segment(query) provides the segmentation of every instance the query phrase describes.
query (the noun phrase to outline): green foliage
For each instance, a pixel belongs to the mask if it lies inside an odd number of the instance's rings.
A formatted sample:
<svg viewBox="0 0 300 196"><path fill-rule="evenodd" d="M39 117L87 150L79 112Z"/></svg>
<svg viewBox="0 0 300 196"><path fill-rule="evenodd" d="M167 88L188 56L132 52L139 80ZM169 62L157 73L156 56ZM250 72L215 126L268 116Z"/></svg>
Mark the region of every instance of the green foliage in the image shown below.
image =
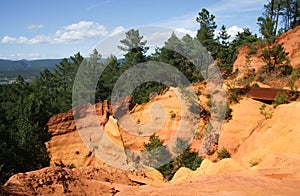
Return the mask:
<svg viewBox="0 0 300 196"><path fill-rule="evenodd" d="M214 20L215 18L215 16L209 13L210 12L206 9L202 9L201 12L198 13L198 18L197 16L196 21L200 24L200 28L197 33L197 36L196 36L198 40L207 50L211 52L211 55L215 58L217 54L216 47L217 44L214 37L214 33L217 27L217 26Z"/></svg>
<svg viewBox="0 0 300 196"><path fill-rule="evenodd" d="M125 57L124 61L122 65L122 70L124 71L132 66L146 61L146 58L145 53L146 53L148 49L149 48L145 46L147 42L148 41L142 41L143 37L144 36L140 36L139 31L140 30L131 29L125 33L126 38L120 41L123 45L124 46L118 46L118 48L126 52L128 52L123 56Z"/></svg>
<svg viewBox="0 0 300 196"><path fill-rule="evenodd" d="M248 55L250 56L253 55L257 54L257 49L256 45L252 44L249 44L249 50L247 54Z"/></svg>
<svg viewBox="0 0 300 196"><path fill-rule="evenodd" d="M218 158L223 159L232 157L231 156L231 155L228 150L224 147L222 149L218 151Z"/></svg>
<svg viewBox="0 0 300 196"><path fill-rule="evenodd" d="M230 106L230 103L227 102L226 105L225 116L225 120L231 120L232 118L232 110Z"/></svg>
<svg viewBox="0 0 300 196"><path fill-rule="evenodd" d="M252 88L259 88L260 87L259 84L255 83L252 85Z"/></svg>
<svg viewBox="0 0 300 196"><path fill-rule="evenodd" d="M145 150L144 152L144 156L145 156L147 161L146 164L155 168L161 167L160 166L160 164L163 163L169 162L169 161L171 158L171 153L167 150L165 146L163 146L163 141L160 140L159 137L154 134L152 135L151 135L149 139L149 143L145 143L144 146ZM163 168L164 167L160 168L163 169Z"/></svg>
<svg viewBox="0 0 300 196"><path fill-rule="evenodd" d="M290 61L288 57L288 53L286 53L283 47L283 44L274 44L276 40L276 35L278 23L278 17L281 6L281 2L277 4L276 5L278 9L276 14L274 11L274 7L275 5L273 0L272 1L272 6L268 5L267 12L270 14L265 14L265 17L259 17L258 20L258 24L260 27L260 31L265 40L266 44L266 48L262 50L261 59L266 63L265 70L268 75L272 72L276 71L278 76L279 75L290 75L292 71L292 69L290 65ZM274 18L275 14L276 15L278 16Z"/></svg>
<svg viewBox="0 0 300 196"><path fill-rule="evenodd" d="M133 104L138 103L138 104L147 103L150 99L149 97L150 93L156 93L161 94L167 87L166 85L156 82L152 82L152 81L150 82L146 82L139 86L134 90L132 94L133 98Z"/></svg>
<svg viewBox="0 0 300 196"><path fill-rule="evenodd" d="M267 41L269 45L273 44L275 40L274 27L274 23L270 17L268 16L266 17L260 17L257 19L258 23L257 23L260 27L260 32Z"/></svg>
<svg viewBox="0 0 300 196"><path fill-rule="evenodd" d="M238 103L241 98L242 95L244 94L243 89L237 88L231 88L233 89L229 89L228 92L228 98L230 103Z"/></svg>
<svg viewBox="0 0 300 196"><path fill-rule="evenodd" d="M105 68L100 76L100 77L97 84L95 99L96 102L101 102L104 100L111 100L111 96L113 88L118 79L121 74L120 68L120 64L117 59L116 57L111 55L107 60L106 62L102 62L103 64L101 65L106 67Z"/></svg>
<svg viewBox="0 0 300 196"><path fill-rule="evenodd" d="M163 141L160 141L158 136L154 135L150 136L149 143L144 143L145 150L143 154L146 160L146 164L150 165L160 171L167 180L171 180L177 170L181 167L186 167L195 170L201 165L202 159L200 156L199 158L196 152L190 152L190 146L187 141L177 137L176 144L174 151L177 156L172 160L171 154L163 145ZM169 160L165 165L161 166L158 164L162 161L166 161Z"/></svg>
<svg viewBox="0 0 300 196"><path fill-rule="evenodd" d="M181 40L174 34L176 33L172 33L171 37L165 42L165 46L160 49L158 49L154 55L154 56L153 60L157 60L161 62L169 64L175 67L176 68L183 74L187 77L189 81L194 82L198 82L203 80L203 77L199 70L190 60L186 58L190 56L192 60L196 54L202 49L198 47L197 46L197 41L188 35L185 35ZM203 62L201 66L206 66L207 62ZM180 77L174 74L174 78L178 77L179 78ZM181 53L180 55L178 52L179 50ZM185 56L181 55L185 53ZM202 50L205 51L204 47Z"/></svg>
<svg viewBox="0 0 300 196"><path fill-rule="evenodd" d="M46 106L47 102L43 102L42 95L36 92L32 85L25 82L22 77L18 77L15 83L8 85L0 85L0 106L1 110L0 119L0 160L1 160L0 164L2 167L0 173L0 183L3 183L12 175L19 172L24 172L32 170L39 169L48 165L49 161L48 153L45 146L44 142L48 141L49 136L44 127L49 117L49 112Z"/></svg>
<svg viewBox="0 0 300 196"><path fill-rule="evenodd" d="M266 11L262 14L265 16L269 16L274 22L274 34L276 34L278 28L278 34L284 32L288 31L290 29L294 28L298 25L300 24L300 14L299 7L300 5L299 0L270 0L265 6L264 4L265 10Z"/></svg>
<svg viewBox="0 0 300 196"><path fill-rule="evenodd" d="M68 166L69 169L73 169L77 167L73 164L72 164Z"/></svg>
<svg viewBox="0 0 300 196"><path fill-rule="evenodd" d="M166 148L167 147L163 146L163 141L160 140L159 137L154 134L152 135L151 135L149 139L149 143L144 143L144 145L145 151L143 151L143 155L146 161L145 162L146 165L156 168L157 170L161 172L166 179L170 179L171 172L172 168L171 163L170 165L172 155L171 154ZM165 163L164 166L160 164Z"/></svg>
<svg viewBox="0 0 300 196"><path fill-rule="evenodd" d="M190 152L190 145L188 145L188 141L186 141L180 138L177 138L175 150L174 150L177 155L178 155L174 160L172 164L174 168L174 169L178 169L175 171L173 170L174 175L180 167L186 167L194 171L195 170L200 166L202 162L202 158L197 155L198 154L194 152Z"/></svg>
<svg viewBox="0 0 300 196"><path fill-rule="evenodd" d="M1 163L0 180L2 184L12 175L19 172L24 172L41 168L49 165L49 159L45 144L50 137L46 128L46 124L51 116L58 113L65 112L71 108L72 100L72 92L73 84L77 70L84 58L78 53L68 59L64 59L55 67L53 73L46 69L40 73L40 77L35 77L31 83L27 83L20 75L14 83L6 85L0 85L0 106L1 110L0 119L0 157Z"/></svg>
<svg viewBox="0 0 300 196"><path fill-rule="evenodd" d="M266 108L266 104L262 104L260 108L259 107L260 114L262 114L264 116L265 120L272 118L273 114L273 111L271 109L267 110Z"/></svg>
<svg viewBox="0 0 300 196"><path fill-rule="evenodd" d="M295 96L297 91L297 87L295 87L295 82L299 79L300 75L300 65L298 65L298 67L293 69L292 73L291 74L290 79L288 83L289 86L291 91L292 91L293 96Z"/></svg>
<svg viewBox="0 0 300 196"><path fill-rule="evenodd" d="M238 32L235 38L232 42L232 46L235 50L239 48L244 45L248 44L252 45L250 44L257 42L259 40L256 34L254 36L252 33L249 28L243 28L243 30L242 32Z"/></svg>
<svg viewBox="0 0 300 196"><path fill-rule="evenodd" d="M217 38L218 40L218 52L216 56L219 68L222 73L223 77L227 77L232 74L233 64L234 63L236 56L236 52L232 46L229 42L230 35L227 32L226 26L222 25L221 29Z"/></svg>
<svg viewBox="0 0 300 196"><path fill-rule="evenodd" d="M212 99L209 99L206 104L207 104L207 106L211 108L214 104Z"/></svg>
<svg viewBox="0 0 300 196"><path fill-rule="evenodd" d="M278 92L274 100L273 104L275 108L279 105L283 104L288 103L288 95L286 93L282 92Z"/></svg>
<svg viewBox="0 0 300 196"><path fill-rule="evenodd" d="M266 64L266 68L265 69L267 73L272 73L270 72L275 71L279 72L278 75L290 75L292 71L291 66L289 66L290 60L289 62L288 53L286 53L282 45L283 44L276 44L275 46L264 49L262 51L261 57Z"/></svg>

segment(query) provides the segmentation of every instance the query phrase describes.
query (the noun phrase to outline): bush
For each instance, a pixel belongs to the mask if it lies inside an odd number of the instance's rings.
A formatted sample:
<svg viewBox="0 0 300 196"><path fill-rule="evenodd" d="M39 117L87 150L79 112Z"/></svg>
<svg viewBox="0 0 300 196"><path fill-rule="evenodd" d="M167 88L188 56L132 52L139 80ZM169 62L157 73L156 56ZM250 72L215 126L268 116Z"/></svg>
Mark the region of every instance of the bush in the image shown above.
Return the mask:
<svg viewBox="0 0 300 196"><path fill-rule="evenodd" d="M266 108L266 104L262 104L260 108L259 107L260 113L261 114L262 114L266 120L272 118L272 114L273 115L271 110L268 110L267 112Z"/></svg>
<svg viewBox="0 0 300 196"><path fill-rule="evenodd" d="M298 67L294 69L293 70L291 74L290 79L288 83L289 86L291 91L292 91L293 95L296 94L297 88L296 86L295 88L295 82L299 79L300 75L300 65L298 65Z"/></svg>
<svg viewBox="0 0 300 196"><path fill-rule="evenodd" d="M291 75L293 71L293 67L290 65L283 65L285 66L281 66L280 69L280 74L279 75L283 76L287 76Z"/></svg>
<svg viewBox="0 0 300 196"><path fill-rule="evenodd" d="M77 167L73 164L72 164L68 166L69 169L73 169Z"/></svg>
<svg viewBox="0 0 300 196"><path fill-rule="evenodd" d="M176 117L176 113L174 113L173 109L172 111L171 109L170 114L171 119L175 119Z"/></svg>
<svg viewBox="0 0 300 196"><path fill-rule="evenodd" d="M226 158L230 158L231 156L231 155L228 150L224 147L219 151L218 152L218 158L222 159Z"/></svg>
<svg viewBox="0 0 300 196"><path fill-rule="evenodd" d="M279 105L283 104L288 103L288 95L282 92L278 92L274 100L274 103L273 104L275 108Z"/></svg>
<svg viewBox="0 0 300 196"><path fill-rule="evenodd" d="M263 49L262 52L261 56L262 60L266 63L266 72L268 73L272 73L270 72L275 71L276 66L285 67L290 64L290 61L288 57L288 53L286 53L282 44L276 44L271 48ZM286 72L284 71L286 75L288 73L290 68L287 68ZM290 72L291 74L291 71Z"/></svg>
<svg viewBox="0 0 300 196"><path fill-rule="evenodd" d="M255 83L252 85L252 88L259 88L260 87L259 84Z"/></svg>
<svg viewBox="0 0 300 196"><path fill-rule="evenodd" d="M238 88L233 88L228 90L229 94L228 92L229 96L229 99L230 103L238 103L242 95L243 95L246 93L242 90L244 89Z"/></svg>
<svg viewBox="0 0 300 196"><path fill-rule="evenodd" d="M177 156L171 161L171 153L163 146L163 142L155 134L150 137L149 143L145 143L144 146L146 151L143 152L143 155L146 160L146 164L157 169L157 170L161 172L165 179L171 180L174 175L180 167L186 167L192 170L196 170L200 166L202 162L202 158L198 156L196 152L190 152L190 146L187 141L183 140L184 139L177 138L176 145L174 151ZM159 164L162 160L165 161L169 160L169 162L164 165L160 166Z"/></svg>
<svg viewBox="0 0 300 196"><path fill-rule="evenodd" d="M212 99L209 99L206 104L207 104L208 108L209 106L210 108L214 106L214 101L213 103Z"/></svg>
<svg viewBox="0 0 300 196"><path fill-rule="evenodd" d="M250 43L249 48L248 53L247 53L249 56L257 54L257 47L255 45L251 44Z"/></svg>

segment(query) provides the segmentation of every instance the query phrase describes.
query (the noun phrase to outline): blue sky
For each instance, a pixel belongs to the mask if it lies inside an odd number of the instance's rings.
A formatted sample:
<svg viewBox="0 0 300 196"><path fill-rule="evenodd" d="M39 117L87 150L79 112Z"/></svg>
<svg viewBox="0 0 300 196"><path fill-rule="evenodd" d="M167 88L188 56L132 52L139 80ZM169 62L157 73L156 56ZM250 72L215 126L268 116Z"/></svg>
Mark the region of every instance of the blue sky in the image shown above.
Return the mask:
<svg viewBox="0 0 300 196"><path fill-rule="evenodd" d="M230 34L234 35L239 30L244 27L249 27L253 32L258 33L256 21L263 11L263 5L268 1L264 0L154 0L150 1L140 0L89 0L83 1L75 0L69 1L59 0L2 0L0 8L0 22L1 26L0 39L0 58L9 59L23 59L56 58L68 57L80 51L85 56L90 53L95 45L114 33L134 27L138 27L152 25L171 28L183 34L188 33L193 36L199 27L195 19L202 8L207 8L215 17L219 29L223 23L229 30Z"/></svg>

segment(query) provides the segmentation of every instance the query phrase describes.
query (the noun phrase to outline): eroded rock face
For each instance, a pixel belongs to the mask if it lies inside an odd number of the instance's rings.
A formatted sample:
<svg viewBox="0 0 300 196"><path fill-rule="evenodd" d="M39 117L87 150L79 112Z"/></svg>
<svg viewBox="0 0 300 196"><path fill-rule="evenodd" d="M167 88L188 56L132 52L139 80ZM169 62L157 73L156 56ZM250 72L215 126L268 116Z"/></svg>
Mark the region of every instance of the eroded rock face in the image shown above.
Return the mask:
<svg viewBox="0 0 300 196"><path fill-rule="evenodd" d="M283 43L283 46L289 57L291 61L291 66L295 67L300 64L300 44L299 39L300 41L300 26L297 27L283 34L278 38L277 43ZM244 46L240 48L238 52L239 54L235 62L233 68L234 72L237 68L239 71L241 77L245 72L246 70L247 59L246 57L248 53L250 47ZM251 71L252 70L258 71L260 68L266 64L259 56L261 52L262 51L258 51L256 55L251 55L251 61L248 67Z"/></svg>
<svg viewBox="0 0 300 196"><path fill-rule="evenodd" d="M69 112L64 115L60 114L51 120L63 126L52 126L54 135L50 148L58 161L62 160L65 165L73 163L77 168L73 169L58 167L51 167L40 170L12 176L0 192L9 195L32 195L36 194L43 195L110 195L114 194L121 195L185 195L189 194L208 195L251 195L255 194L276 195L298 195L300 191L300 169L299 165L300 155L298 138L300 137L299 132L300 103L296 102L278 106L274 111L273 118L266 120L259 113L260 102L245 98L233 106L233 119L223 126L218 143L218 148L226 147L231 153L232 158L222 160L216 163L206 159L202 163L201 167L194 171L184 168L179 169L170 183L163 182L161 177L157 171L137 174L133 172L125 171L103 165L98 167L90 166L78 168L79 164L95 165L97 160L93 153L85 159L80 158L85 149L89 152L87 147L80 149L84 144L80 141L79 132L74 124L68 121L74 121ZM115 118L109 117L104 127L104 133L111 142L122 149L125 142L118 139L122 133L118 128ZM85 111L80 118L84 122L81 127L90 126L93 122L83 119L90 116L93 106L89 105L81 109ZM134 113L136 118L143 114L142 108L135 108ZM81 150L77 158L75 154L68 154L68 150L74 151L75 147ZM66 148L56 153L55 145ZM165 101L167 97L156 97ZM169 118L170 122L179 120ZM147 122L146 118L139 123ZM69 141L72 136L74 140Z"/></svg>
<svg viewBox="0 0 300 196"><path fill-rule="evenodd" d="M73 195L111 195L119 191L119 188L113 185L114 183L118 184L129 185L134 185L128 176L126 172L113 168L105 166L99 167L94 167L90 166L88 167L71 169L58 167L48 167L40 170L24 173L20 173L13 176L9 179L3 187L4 194L11 195Z"/></svg>
<svg viewBox="0 0 300 196"><path fill-rule="evenodd" d="M111 132L119 132L112 129L119 129L115 126L110 126L110 130L105 130L106 134L104 132L104 128L106 124L109 123L109 118L112 113L112 109L111 105L108 101L104 101L103 104L99 103L95 105L88 104L77 107L65 113L59 114L52 116L47 124L48 130L52 137L46 144L48 150L51 158L50 165L60 164L61 162L65 165L75 165L76 167L92 165L101 165L104 163L95 156L95 151L99 141L103 134L111 136L113 141L120 141L121 140L120 136L108 134Z"/></svg>

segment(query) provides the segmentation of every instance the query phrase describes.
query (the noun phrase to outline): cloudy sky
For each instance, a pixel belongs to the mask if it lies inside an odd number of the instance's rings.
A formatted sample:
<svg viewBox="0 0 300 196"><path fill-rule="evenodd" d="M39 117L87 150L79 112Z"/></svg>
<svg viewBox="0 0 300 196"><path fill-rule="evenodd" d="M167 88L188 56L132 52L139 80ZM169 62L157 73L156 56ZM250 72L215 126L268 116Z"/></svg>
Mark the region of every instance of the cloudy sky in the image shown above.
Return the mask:
<svg viewBox="0 0 300 196"><path fill-rule="evenodd" d="M0 22L1 26L0 39L0 58L7 59L24 59L57 58L68 57L80 51L85 56L89 54L96 45L106 40L113 35L131 28L143 28L151 26L158 26L163 28L167 27L176 32L179 36L188 33L194 36L199 26L195 19L202 8L208 9L210 13L215 15L218 28L223 24L227 27L229 33L233 36L240 30L245 27L250 28L252 32L258 33L258 28L255 20L260 16L263 10L263 6L268 0L153 0L149 1L143 0L74 0L70 1L54 0L2 0L0 8ZM144 32L145 38L151 38L155 34L155 30ZM112 42L101 45L109 48ZM162 36L156 36L157 39Z"/></svg>

